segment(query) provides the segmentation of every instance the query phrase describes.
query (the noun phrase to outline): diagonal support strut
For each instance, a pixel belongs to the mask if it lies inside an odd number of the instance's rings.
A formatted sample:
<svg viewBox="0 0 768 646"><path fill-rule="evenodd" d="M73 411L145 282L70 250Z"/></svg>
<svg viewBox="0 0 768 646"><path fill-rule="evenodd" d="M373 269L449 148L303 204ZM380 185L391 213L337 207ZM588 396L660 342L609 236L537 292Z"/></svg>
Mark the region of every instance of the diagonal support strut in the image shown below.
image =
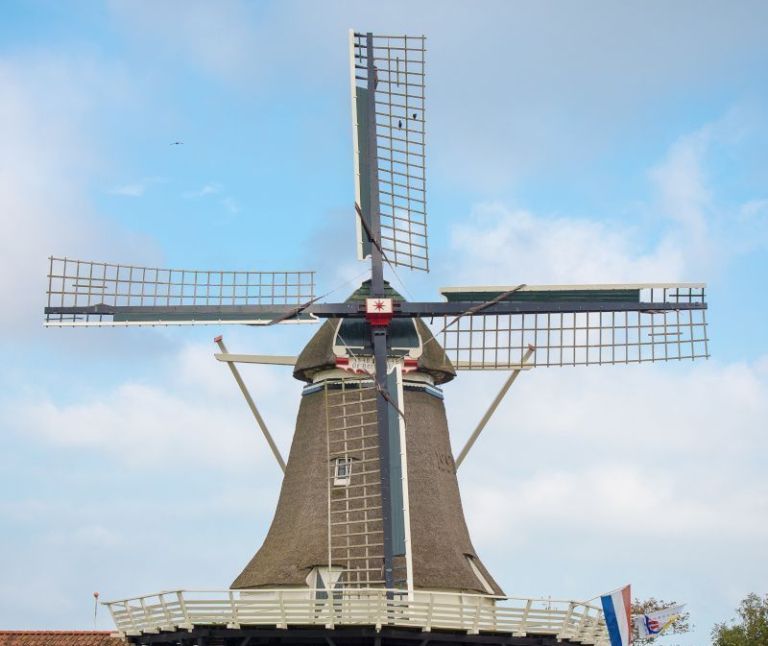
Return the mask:
<svg viewBox="0 0 768 646"><path fill-rule="evenodd" d="M285 473L286 465L284 460L248 390L244 383L240 374L233 360L219 359L226 362L262 432L269 446L283 473ZM222 336L218 336L214 340L220 348L223 355L229 355Z"/></svg>
<svg viewBox="0 0 768 646"><path fill-rule="evenodd" d="M523 368L521 367L513 371L493 401L485 414L480 421L458 456L456 460L456 471L458 469L501 402ZM535 351L535 346L529 345L527 350L521 361L521 366L524 366Z"/></svg>

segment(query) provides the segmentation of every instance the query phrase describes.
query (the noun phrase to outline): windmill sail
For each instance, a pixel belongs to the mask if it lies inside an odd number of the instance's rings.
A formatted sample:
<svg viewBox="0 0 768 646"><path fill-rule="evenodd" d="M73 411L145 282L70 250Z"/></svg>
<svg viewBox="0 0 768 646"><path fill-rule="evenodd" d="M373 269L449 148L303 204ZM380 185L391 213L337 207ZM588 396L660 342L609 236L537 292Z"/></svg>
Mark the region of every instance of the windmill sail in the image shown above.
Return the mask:
<svg viewBox="0 0 768 646"><path fill-rule="evenodd" d="M445 288L440 291L449 303L460 304L465 314L439 316L433 320L433 325L447 354L458 369L512 369L521 367L525 353L532 346L536 349L527 366L555 366L634 363L703 358L709 357L706 317L705 284L632 284L628 285L590 285Z"/></svg>
<svg viewBox="0 0 768 646"><path fill-rule="evenodd" d="M350 31L350 57L356 202L360 210L357 216L358 259L365 259L371 252L370 233L376 234L376 215L380 223L381 247L386 259L392 264L425 271L429 271L425 192L425 38L421 36L385 36L357 33Z"/></svg>
<svg viewBox="0 0 768 646"><path fill-rule="evenodd" d="M170 325L203 324L266 324L285 321L313 321L312 317L302 309L314 300L315 272L268 272L165 269L95 262L51 257L48 278L47 305L45 309L45 326Z"/></svg>

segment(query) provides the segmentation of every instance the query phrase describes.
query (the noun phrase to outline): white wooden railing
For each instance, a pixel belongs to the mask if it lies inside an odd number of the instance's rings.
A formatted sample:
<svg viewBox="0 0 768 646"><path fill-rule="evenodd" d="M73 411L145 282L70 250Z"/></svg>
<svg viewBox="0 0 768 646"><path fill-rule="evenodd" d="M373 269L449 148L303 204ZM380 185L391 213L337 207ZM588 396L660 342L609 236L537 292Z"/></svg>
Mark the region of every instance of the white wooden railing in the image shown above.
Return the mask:
<svg viewBox="0 0 768 646"><path fill-rule="evenodd" d="M602 613L598 607L581 602L520 598L418 590L410 598L401 590L395 590L389 600L384 589L350 589L337 593L333 599L316 599L308 588L297 589L192 591L188 590L167 591L133 598L106 602L119 633L127 635L182 629L192 630L196 626L220 626L230 628L245 626L271 626L286 628L292 625L318 625L330 628L343 625L411 627L427 631L434 629L459 631L474 634L481 632L505 633L517 636L549 635L597 646L606 646L609 642Z"/></svg>

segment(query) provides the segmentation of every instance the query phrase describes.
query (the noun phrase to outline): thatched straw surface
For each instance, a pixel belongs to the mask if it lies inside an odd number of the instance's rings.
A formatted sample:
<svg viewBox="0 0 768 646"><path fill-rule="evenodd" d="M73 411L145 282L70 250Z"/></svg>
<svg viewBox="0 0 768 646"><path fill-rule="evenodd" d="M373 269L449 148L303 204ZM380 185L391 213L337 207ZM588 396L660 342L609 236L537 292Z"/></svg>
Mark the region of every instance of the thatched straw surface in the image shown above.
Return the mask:
<svg viewBox="0 0 768 646"><path fill-rule="evenodd" d="M404 397L414 580L416 588L487 592L471 568L466 556L473 557L475 564L497 594L502 592L478 559L470 539L463 514L443 401L421 389L406 389ZM233 588L304 585L312 567L328 565L328 489L329 467L325 392L319 391L302 397L292 445L274 519L262 547L232 584ZM330 320L324 323L299 356L294 371L295 378L308 382L321 370L335 367L333 347L338 321ZM416 318L415 323L424 345L417 370L431 375L437 385L455 377L455 371L445 352L422 321ZM370 294L370 284L367 280L350 296L349 301L360 301ZM387 295L397 300L404 299L387 284Z"/></svg>
<svg viewBox="0 0 768 646"><path fill-rule="evenodd" d="M463 514L443 403L440 399L419 390L405 390L405 405L412 546L415 587L425 589L441 589L486 592L467 562L467 555L474 557L475 563L497 593L502 593L478 558L470 539ZM296 430L273 523L261 548L233 583L232 588L266 587L305 584L307 575L313 566L326 565L328 560L327 497L327 468L325 394L321 391L303 397L298 416Z"/></svg>

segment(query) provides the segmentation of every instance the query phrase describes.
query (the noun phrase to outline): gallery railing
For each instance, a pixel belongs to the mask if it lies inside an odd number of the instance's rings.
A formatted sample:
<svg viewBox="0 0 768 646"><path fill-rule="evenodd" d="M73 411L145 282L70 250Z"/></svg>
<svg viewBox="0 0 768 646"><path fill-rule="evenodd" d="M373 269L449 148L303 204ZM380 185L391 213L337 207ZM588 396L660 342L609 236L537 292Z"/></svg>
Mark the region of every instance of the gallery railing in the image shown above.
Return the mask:
<svg viewBox="0 0 768 646"><path fill-rule="evenodd" d="M281 628L312 625L333 628L337 626L389 626L458 631L474 635L483 632L511 634L515 636L548 635L597 646L605 646L609 643L602 611L597 607L583 602L522 598L417 590L409 596L401 590L393 590L389 598L383 588L337 591L328 596L328 592L297 589L196 591L186 590L168 591L106 603L119 633L129 635L184 629L192 630L197 626L217 626L229 628L248 626L272 626Z"/></svg>

